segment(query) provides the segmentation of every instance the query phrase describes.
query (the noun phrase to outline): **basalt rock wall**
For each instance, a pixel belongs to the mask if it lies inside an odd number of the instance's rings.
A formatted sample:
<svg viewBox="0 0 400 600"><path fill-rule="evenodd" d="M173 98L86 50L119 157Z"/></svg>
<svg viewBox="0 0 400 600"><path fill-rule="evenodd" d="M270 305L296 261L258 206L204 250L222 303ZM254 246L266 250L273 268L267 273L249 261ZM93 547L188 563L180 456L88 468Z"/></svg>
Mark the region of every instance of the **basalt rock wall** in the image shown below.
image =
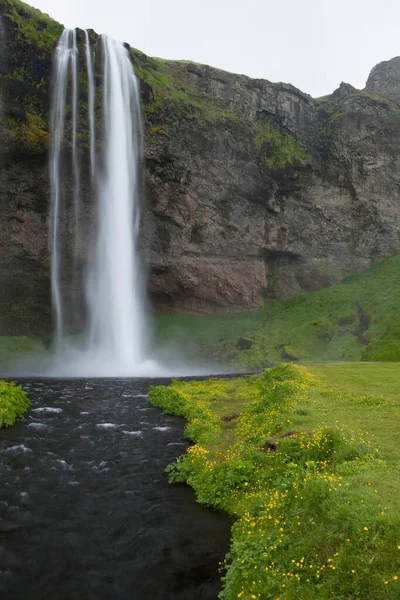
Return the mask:
<svg viewBox="0 0 400 600"><path fill-rule="evenodd" d="M258 308L266 296L282 298L336 283L346 274L389 255L400 247L400 57L374 68L363 92L343 83L332 95L316 100L288 84L256 80L196 64L153 59L129 47L141 88L145 134L146 186L141 243L143 255L148 268L150 297L158 310L221 313ZM2 333L42 332L50 328L49 239L50 194L48 164L52 58L62 26L17 0L0 0L2 27L0 55L1 94L0 151L0 328ZM87 186L86 95L85 65L82 58L79 72L83 209L80 271L83 277L94 236L95 208ZM64 264L65 286L73 288L69 266ZM96 76L96 86L101 94L101 76ZM97 35L90 31L91 43L96 46ZM83 48L83 33L77 35Z"/></svg>

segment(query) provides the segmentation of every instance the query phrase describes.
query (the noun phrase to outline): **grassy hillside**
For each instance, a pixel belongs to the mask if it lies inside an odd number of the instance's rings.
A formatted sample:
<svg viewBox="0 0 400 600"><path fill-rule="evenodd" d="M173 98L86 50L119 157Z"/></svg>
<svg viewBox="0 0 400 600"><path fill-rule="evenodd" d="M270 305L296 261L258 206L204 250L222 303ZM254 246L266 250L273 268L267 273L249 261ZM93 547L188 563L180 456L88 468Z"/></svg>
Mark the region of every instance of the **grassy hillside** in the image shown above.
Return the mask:
<svg viewBox="0 0 400 600"><path fill-rule="evenodd" d="M308 368L286 364L252 377L233 380L213 380L186 383L175 381L172 386L152 388L149 400L167 412L184 416L189 422L185 430L186 436L195 442L183 457L169 467L171 482L187 482L194 489L199 502L225 510L236 517L232 530L231 549L226 561L221 598L225 600L252 600L332 600L336 599L393 600L400 597L400 508L399 489L400 439L398 435L398 420L400 413L400 364L362 365L333 365Z"/></svg>
<svg viewBox="0 0 400 600"><path fill-rule="evenodd" d="M202 316L162 315L157 318L157 336L160 341L171 344L175 351L184 350L184 354L200 354L207 358L229 363L242 368L259 368L282 361L319 361L400 360L400 253L364 271L349 277L342 284L314 293L305 293L285 301L267 299L263 308L259 311L232 316Z"/></svg>

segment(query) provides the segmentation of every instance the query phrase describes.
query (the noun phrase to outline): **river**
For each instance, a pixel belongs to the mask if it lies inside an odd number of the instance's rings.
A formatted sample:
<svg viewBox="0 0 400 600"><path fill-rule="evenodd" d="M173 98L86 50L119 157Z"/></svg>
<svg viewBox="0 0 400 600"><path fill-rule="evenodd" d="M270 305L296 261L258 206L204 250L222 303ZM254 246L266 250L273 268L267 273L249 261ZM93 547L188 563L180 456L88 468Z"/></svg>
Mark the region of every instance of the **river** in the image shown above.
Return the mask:
<svg viewBox="0 0 400 600"><path fill-rule="evenodd" d="M193 492L183 485L169 485L164 470L167 464L184 451L188 444L182 440L184 421L164 415L146 401L149 380L116 379L20 380L32 401L32 409L25 419L12 428L0 431L0 598L17 600L215 600L221 587L218 566L228 549L230 524L227 517L197 505Z"/></svg>

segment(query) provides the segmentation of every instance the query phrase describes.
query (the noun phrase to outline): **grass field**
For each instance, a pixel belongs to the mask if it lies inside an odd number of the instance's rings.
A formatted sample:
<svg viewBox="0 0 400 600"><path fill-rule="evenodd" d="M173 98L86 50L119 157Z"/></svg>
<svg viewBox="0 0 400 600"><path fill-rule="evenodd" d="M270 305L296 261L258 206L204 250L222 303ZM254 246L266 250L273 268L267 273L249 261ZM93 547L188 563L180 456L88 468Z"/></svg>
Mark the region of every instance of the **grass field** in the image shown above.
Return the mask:
<svg viewBox="0 0 400 600"><path fill-rule="evenodd" d="M285 364L252 377L184 383L176 381L171 386L152 388L149 401L167 411L187 418L186 435L196 443L169 469L171 481L186 482L194 488L199 502L224 510L237 517L232 532L231 549L224 566L222 598L227 600L260 598L264 600L349 600L355 598L366 600L394 600L400 597L400 363L338 364L299 366Z"/></svg>

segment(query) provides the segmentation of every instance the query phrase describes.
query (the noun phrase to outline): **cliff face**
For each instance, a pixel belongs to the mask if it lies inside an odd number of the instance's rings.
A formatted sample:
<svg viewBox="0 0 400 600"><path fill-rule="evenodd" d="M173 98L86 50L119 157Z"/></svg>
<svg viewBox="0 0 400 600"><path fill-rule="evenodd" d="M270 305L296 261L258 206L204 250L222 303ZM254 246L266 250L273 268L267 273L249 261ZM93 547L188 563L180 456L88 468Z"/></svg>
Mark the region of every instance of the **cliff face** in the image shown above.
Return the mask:
<svg viewBox="0 0 400 600"><path fill-rule="evenodd" d="M260 306L265 295L281 298L330 285L347 273L393 253L400 245L400 95L400 58L374 67L364 92L343 83L331 96L315 100L290 85L250 79L196 64L156 60L131 49L132 60L140 80L146 132L147 204L143 219L142 245L149 267L149 290L158 309L198 312L232 312ZM6 332L43 331L49 325L49 260L48 243L49 193L48 172L48 128L52 54L62 27L17 0L0 0L6 43L0 58L4 118L0 128L1 149L0 196L0 328ZM89 244L93 242L93 219L89 196L82 226ZM87 159L83 146L82 165Z"/></svg>

